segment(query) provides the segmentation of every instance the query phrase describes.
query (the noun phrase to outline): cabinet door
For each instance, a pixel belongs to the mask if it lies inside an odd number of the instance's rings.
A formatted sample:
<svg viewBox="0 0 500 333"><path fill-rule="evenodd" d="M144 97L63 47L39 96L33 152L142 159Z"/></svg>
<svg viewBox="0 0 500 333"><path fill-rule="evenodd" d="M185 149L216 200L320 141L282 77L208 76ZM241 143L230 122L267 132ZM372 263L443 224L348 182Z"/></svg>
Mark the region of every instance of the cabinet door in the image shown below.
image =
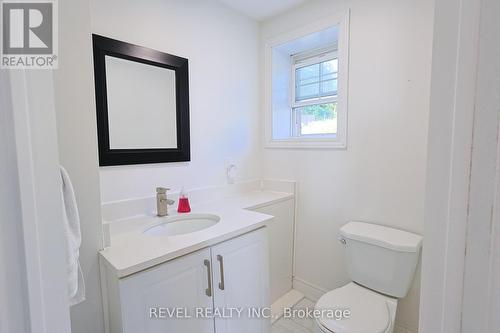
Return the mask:
<svg viewBox="0 0 500 333"><path fill-rule="evenodd" d="M119 287L120 291L122 322L122 332L127 333L178 333L183 332L214 333L214 324L213 319L195 318L195 308L213 308L211 278L210 249L204 249L160 265L148 270L120 280ZM180 309L177 318L170 318L170 313L164 313L173 309ZM157 314L166 318L155 318ZM163 315L159 311L164 311Z"/></svg>
<svg viewBox="0 0 500 333"><path fill-rule="evenodd" d="M258 309L269 308L269 272L268 265L267 232L264 227L258 230L217 245L212 248L212 261L214 273L214 302L215 310L225 311L225 315L229 315L230 309L242 309L241 317L234 310L232 318L223 318L215 315L215 329L217 333L266 333L270 331L270 319L258 318L249 314L252 309ZM269 315L271 311L266 311L264 315Z"/></svg>

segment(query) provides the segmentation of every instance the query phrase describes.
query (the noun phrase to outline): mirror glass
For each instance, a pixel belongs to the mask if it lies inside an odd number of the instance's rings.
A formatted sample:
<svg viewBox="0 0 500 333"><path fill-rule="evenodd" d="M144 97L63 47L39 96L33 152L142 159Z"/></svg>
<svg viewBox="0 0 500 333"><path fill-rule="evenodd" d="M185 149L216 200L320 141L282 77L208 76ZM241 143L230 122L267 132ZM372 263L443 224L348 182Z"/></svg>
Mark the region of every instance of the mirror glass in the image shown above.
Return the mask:
<svg viewBox="0 0 500 333"><path fill-rule="evenodd" d="M109 134L109 141L110 149L140 149L163 148L177 148L177 133L175 71L163 67L159 67L106 55L105 60Z"/></svg>

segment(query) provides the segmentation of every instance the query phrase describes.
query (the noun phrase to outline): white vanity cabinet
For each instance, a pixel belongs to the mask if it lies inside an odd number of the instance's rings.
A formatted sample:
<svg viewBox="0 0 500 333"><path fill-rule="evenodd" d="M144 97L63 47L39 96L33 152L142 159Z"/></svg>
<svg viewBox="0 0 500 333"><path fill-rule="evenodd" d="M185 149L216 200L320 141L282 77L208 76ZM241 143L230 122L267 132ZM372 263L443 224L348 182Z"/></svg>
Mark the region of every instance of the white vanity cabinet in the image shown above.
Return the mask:
<svg viewBox="0 0 500 333"><path fill-rule="evenodd" d="M266 227L251 232L167 262L141 272L119 279L106 270L104 291L107 296L108 320L109 332L114 333L229 333L268 333L270 329L270 319L249 318L249 310L269 307L269 278L267 236ZM227 315L231 309L241 309L241 317L233 310L233 318L202 318L196 315L196 309L213 312ZM178 311L174 318L170 317L173 310Z"/></svg>
<svg viewBox="0 0 500 333"><path fill-rule="evenodd" d="M261 313L248 313L254 310L261 310L266 307L270 307L269 275L268 262L267 229L263 228L240 237L224 242L212 247L212 256L214 283L214 307L220 309L227 309L234 308L243 310L240 316L226 319L215 317L215 327L216 333L262 333L270 331L270 320L255 318ZM269 316L270 311L262 313Z"/></svg>

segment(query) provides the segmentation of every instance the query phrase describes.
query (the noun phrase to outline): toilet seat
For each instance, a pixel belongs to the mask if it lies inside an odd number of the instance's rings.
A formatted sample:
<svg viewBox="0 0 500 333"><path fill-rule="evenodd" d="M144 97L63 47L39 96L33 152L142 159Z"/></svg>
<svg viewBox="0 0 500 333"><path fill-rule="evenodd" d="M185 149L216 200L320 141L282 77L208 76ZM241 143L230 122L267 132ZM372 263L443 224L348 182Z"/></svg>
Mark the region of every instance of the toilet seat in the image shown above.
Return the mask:
<svg viewBox="0 0 500 333"><path fill-rule="evenodd" d="M352 282L342 287L334 290L323 295L316 304L315 309L320 310L330 309L335 310L339 309L341 310L350 309L350 317L341 319L321 317L316 319L317 324L323 332L331 333L381 333L392 332L392 327L397 303L396 299L380 294Z"/></svg>

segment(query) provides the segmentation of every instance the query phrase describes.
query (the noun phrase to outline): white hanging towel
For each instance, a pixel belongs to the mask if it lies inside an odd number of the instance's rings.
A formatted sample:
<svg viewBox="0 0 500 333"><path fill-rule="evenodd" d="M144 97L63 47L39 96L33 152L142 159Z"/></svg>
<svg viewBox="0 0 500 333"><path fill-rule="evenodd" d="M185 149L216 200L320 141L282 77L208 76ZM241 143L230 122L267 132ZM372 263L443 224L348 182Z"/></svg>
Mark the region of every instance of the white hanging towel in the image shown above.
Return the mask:
<svg viewBox="0 0 500 333"><path fill-rule="evenodd" d="M77 304L85 300L85 285L79 259L79 250L81 243L81 237L80 222L74 190L69 176L64 167L60 166L60 171L62 179L63 211L64 229L67 242L67 258L66 262L68 278L68 294L70 306Z"/></svg>

